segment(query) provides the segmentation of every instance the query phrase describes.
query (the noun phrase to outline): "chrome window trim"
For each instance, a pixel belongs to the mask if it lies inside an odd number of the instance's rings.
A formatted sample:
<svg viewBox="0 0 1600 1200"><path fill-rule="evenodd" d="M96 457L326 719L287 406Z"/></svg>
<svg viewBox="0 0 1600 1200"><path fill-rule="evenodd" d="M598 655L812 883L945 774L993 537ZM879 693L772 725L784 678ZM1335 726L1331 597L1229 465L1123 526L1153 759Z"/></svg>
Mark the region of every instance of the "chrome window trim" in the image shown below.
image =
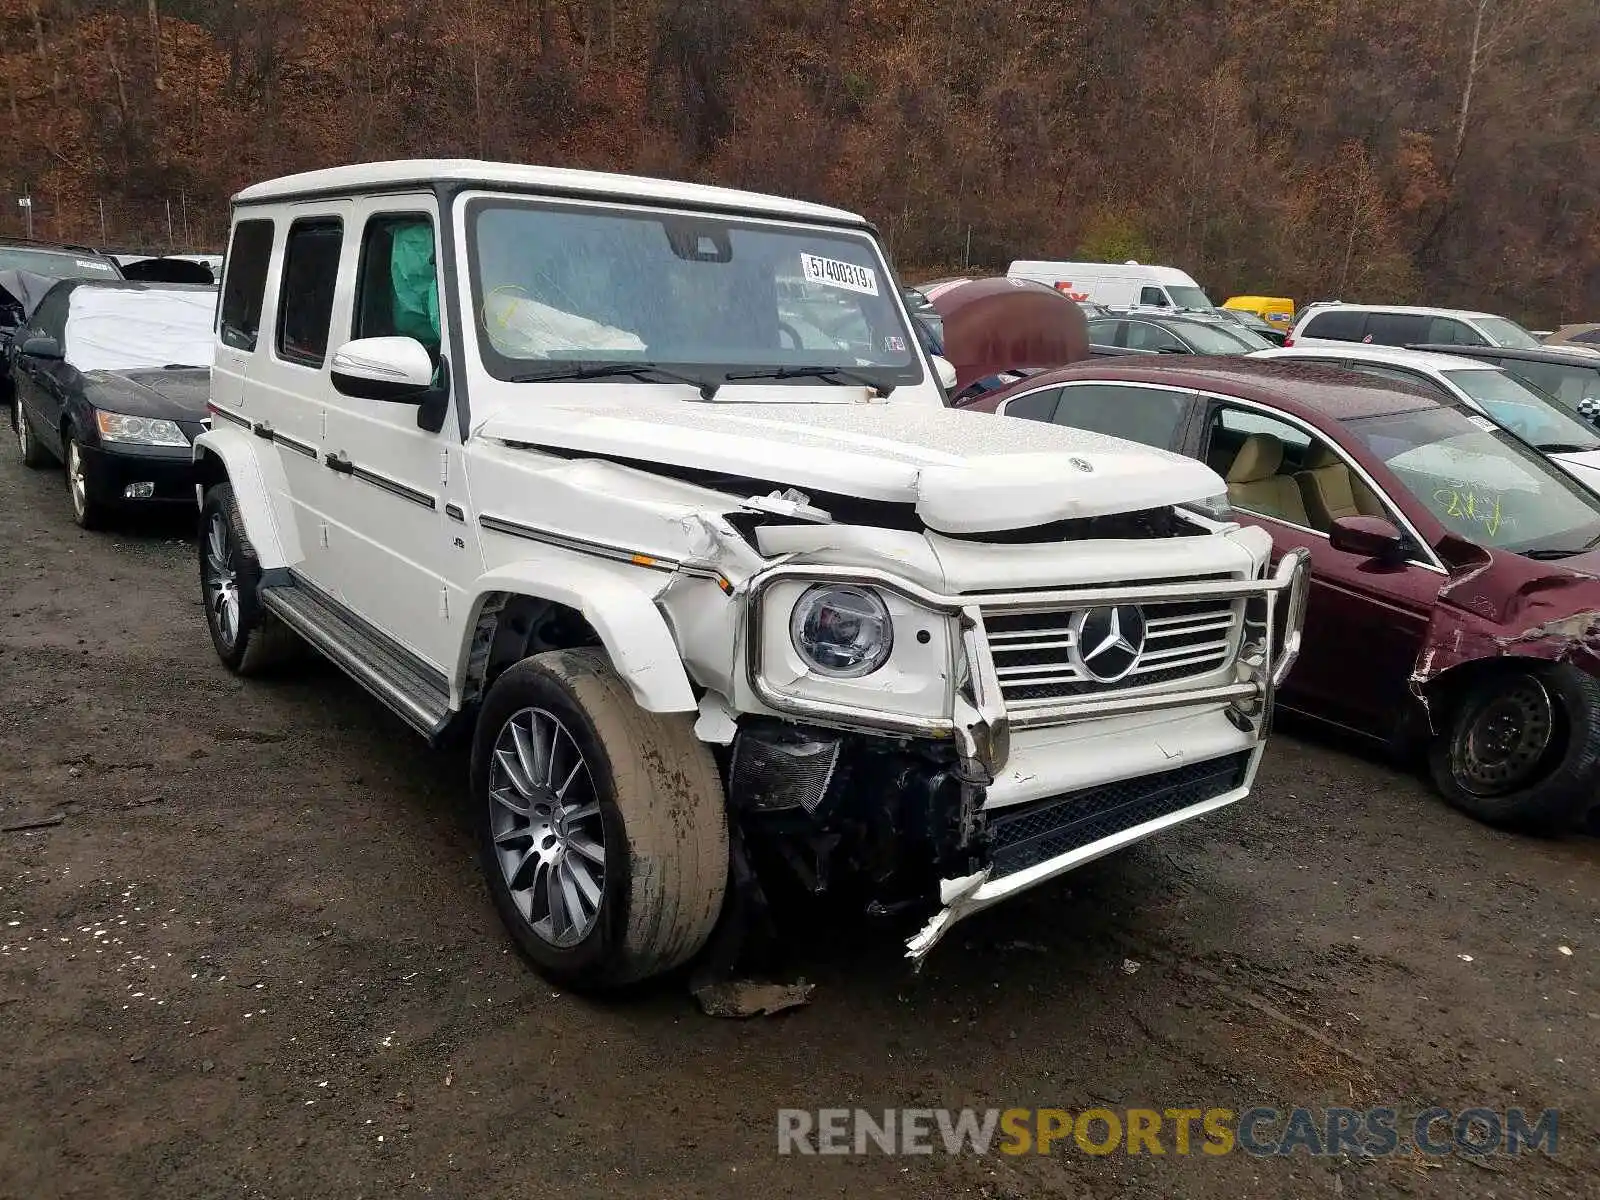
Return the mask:
<svg viewBox="0 0 1600 1200"><path fill-rule="evenodd" d="M1422 537L1403 510L1360 464L1355 462L1337 442L1332 441L1321 431L1297 417L1258 402L1208 391L1201 390L1197 393L1203 397L1258 412L1300 429L1312 439L1330 446L1349 469L1353 470L1372 492L1394 515L1403 530L1426 555L1426 561L1420 562L1408 558L1408 563L1444 576L1450 575L1429 543ZM1269 520L1296 530L1329 540L1329 534L1275 517L1240 508L1240 511L1262 520Z"/></svg>

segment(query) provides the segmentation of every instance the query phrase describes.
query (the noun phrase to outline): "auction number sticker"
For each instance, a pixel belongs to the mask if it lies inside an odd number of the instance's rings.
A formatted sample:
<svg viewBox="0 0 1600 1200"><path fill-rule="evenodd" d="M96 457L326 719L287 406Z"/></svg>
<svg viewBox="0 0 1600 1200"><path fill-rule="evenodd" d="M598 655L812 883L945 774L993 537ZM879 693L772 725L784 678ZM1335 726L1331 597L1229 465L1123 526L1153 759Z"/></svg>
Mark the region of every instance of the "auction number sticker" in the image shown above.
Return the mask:
<svg viewBox="0 0 1600 1200"><path fill-rule="evenodd" d="M811 282L874 296L880 295L875 270L854 264L803 252L800 257L804 277Z"/></svg>

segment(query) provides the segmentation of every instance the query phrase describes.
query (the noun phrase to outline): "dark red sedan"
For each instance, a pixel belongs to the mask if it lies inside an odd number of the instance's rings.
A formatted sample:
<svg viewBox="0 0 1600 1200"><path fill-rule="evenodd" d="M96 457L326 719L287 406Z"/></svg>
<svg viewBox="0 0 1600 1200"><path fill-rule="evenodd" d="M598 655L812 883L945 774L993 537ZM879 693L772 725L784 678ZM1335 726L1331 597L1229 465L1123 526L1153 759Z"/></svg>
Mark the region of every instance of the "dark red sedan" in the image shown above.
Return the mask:
<svg viewBox="0 0 1600 1200"><path fill-rule="evenodd" d="M1074 426L1203 459L1224 479L1233 518L1268 530L1279 553L1302 546L1311 552L1313 572L1302 657L1279 696L1286 707L1399 747L1424 743L1436 785L1451 802L1488 822L1547 830L1567 829L1595 803L1600 770L1600 579L1600 498L1489 421L1407 385L1321 366L1268 360L1188 358L1084 363L1038 374L961 406Z"/></svg>

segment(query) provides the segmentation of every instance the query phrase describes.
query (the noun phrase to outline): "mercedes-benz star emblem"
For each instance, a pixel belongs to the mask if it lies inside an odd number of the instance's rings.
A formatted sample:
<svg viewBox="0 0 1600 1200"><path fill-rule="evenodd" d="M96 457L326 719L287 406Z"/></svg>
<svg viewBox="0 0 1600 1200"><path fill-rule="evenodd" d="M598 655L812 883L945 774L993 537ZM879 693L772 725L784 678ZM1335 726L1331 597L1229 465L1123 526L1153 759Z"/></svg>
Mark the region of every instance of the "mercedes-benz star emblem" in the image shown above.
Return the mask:
<svg viewBox="0 0 1600 1200"><path fill-rule="evenodd" d="M1075 615L1072 623L1075 636L1071 654L1080 670L1091 679L1104 683L1116 682L1129 674L1137 664L1144 648L1146 636L1146 622L1141 609L1135 605L1118 605L1085 610Z"/></svg>

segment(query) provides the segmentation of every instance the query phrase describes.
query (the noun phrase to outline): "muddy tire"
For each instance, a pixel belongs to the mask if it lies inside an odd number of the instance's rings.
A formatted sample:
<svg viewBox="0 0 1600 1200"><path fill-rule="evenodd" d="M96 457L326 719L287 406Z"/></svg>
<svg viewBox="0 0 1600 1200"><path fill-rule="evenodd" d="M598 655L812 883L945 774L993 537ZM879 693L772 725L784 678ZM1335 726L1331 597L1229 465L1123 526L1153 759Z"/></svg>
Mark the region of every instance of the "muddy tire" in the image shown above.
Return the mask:
<svg viewBox="0 0 1600 1200"><path fill-rule="evenodd" d="M1496 671L1469 685L1448 709L1445 726L1430 746L1429 761L1434 783L1451 804L1492 826L1556 835L1578 826L1595 800L1600 771L1600 682L1566 664L1538 664Z"/></svg>
<svg viewBox="0 0 1600 1200"><path fill-rule="evenodd" d="M93 475L93 469L83 455L82 445L74 428L68 427L64 436L65 468L69 499L73 520L80 528L91 531L106 529L111 522L114 511L106 503L97 498L98 484Z"/></svg>
<svg viewBox="0 0 1600 1200"><path fill-rule="evenodd" d="M640 709L601 651L585 649L543 653L514 665L491 685L473 739L471 782L481 863L494 904L520 951L544 976L566 988L593 991L615 988L665 973L689 961L709 939L722 907L729 861L727 820L720 778L709 749L694 736L691 715L651 713Z"/></svg>
<svg viewBox="0 0 1600 1200"><path fill-rule="evenodd" d="M230 671L245 677L262 674L279 667L303 653L304 646L297 635L260 606L259 589L262 573L258 559L246 533L231 484L221 483L207 490L200 512L198 553L202 594L208 627L218 656Z"/></svg>

